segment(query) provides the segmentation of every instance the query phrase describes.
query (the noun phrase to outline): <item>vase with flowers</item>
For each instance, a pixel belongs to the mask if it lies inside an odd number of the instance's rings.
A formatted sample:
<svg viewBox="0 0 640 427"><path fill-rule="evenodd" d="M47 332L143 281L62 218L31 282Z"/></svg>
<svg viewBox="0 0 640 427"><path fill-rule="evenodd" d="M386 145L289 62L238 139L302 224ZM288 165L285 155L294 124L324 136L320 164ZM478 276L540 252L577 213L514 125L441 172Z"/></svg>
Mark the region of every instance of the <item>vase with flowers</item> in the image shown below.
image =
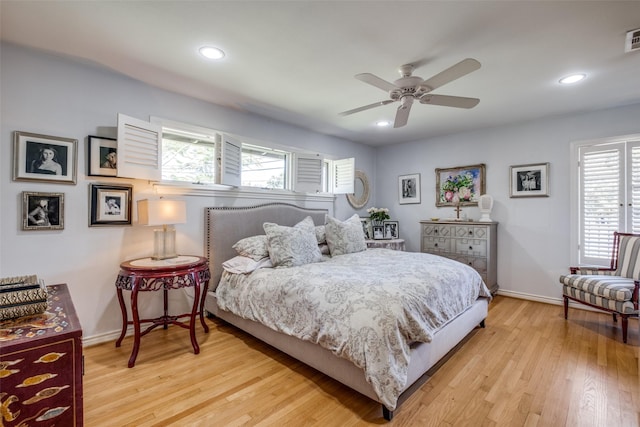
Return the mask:
<svg viewBox="0 0 640 427"><path fill-rule="evenodd" d="M390 219L389 210L388 208L380 208L372 207L367 209L368 214L369 212L369 217L371 221L373 226L382 226L384 221Z"/></svg>

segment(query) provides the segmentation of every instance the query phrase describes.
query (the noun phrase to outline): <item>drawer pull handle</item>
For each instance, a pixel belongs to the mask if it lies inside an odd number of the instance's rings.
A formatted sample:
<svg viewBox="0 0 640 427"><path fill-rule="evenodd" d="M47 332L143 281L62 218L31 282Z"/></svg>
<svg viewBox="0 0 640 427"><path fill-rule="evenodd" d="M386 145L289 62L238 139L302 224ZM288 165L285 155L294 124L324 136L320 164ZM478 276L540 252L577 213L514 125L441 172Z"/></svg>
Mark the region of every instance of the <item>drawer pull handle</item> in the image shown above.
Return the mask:
<svg viewBox="0 0 640 427"><path fill-rule="evenodd" d="M436 230L435 228L434 233L436 233L437 235L438 231L437 228Z"/></svg>
<svg viewBox="0 0 640 427"><path fill-rule="evenodd" d="M434 247L438 247L438 244L436 243L435 242Z"/></svg>
<svg viewBox="0 0 640 427"><path fill-rule="evenodd" d="M468 262L468 265L471 266L472 266L472 262Z"/></svg>
<svg viewBox="0 0 640 427"><path fill-rule="evenodd" d="M472 235L473 233L474 232L470 230L469 233L469 235Z"/></svg>
<svg viewBox="0 0 640 427"><path fill-rule="evenodd" d="M474 248L471 246L469 246L469 250L472 250Z"/></svg>

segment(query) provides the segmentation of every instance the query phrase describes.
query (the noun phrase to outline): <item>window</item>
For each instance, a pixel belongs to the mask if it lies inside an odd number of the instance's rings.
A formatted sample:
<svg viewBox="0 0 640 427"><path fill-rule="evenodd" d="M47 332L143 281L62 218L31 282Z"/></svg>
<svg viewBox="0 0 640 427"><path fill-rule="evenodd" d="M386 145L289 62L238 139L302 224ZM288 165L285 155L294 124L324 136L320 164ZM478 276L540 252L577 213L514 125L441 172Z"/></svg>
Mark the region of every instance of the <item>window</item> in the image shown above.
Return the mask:
<svg viewBox="0 0 640 427"><path fill-rule="evenodd" d="M573 197L577 204L578 220L577 241L578 259L579 264L608 265L611 255L614 231L640 233L640 135L634 138L600 141L576 144L574 154L577 158L577 197Z"/></svg>
<svg viewBox="0 0 640 427"><path fill-rule="evenodd" d="M312 193L324 192L337 194L353 192L355 164L354 159L328 160L316 153L312 154L298 152L281 148L270 147L253 141L249 143L218 131L152 117L152 122L161 125L162 133L162 180L202 184L222 184L237 187L254 187Z"/></svg>

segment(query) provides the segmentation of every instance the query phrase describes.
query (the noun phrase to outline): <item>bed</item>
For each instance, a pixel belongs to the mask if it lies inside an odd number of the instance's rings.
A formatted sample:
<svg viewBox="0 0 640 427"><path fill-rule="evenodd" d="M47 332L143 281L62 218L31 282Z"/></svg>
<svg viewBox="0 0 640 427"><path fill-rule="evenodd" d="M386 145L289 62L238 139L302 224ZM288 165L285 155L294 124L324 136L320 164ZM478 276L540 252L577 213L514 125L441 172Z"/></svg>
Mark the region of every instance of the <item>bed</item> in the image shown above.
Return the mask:
<svg viewBox="0 0 640 427"><path fill-rule="evenodd" d="M401 403L428 378L426 373L478 326L483 327L491 297L487 288L474 270L462 264L429 254L400 252L387 249L374 249L332 257L324 256L323 262L311 263L288 268L271 268L259 269L250 274L234 275L224 269L223 264L239 255L233 245L245 238L265 234L264 222L298 228L302 222L311 221L316 225L325 224L328 211L320 209L309 209L283 203L271 203L257 206L237 208L214 207L205 209L206 235L205 244L211 272L210 286L204 301L204 308L210 314L235 326L381 404L384 419L390 420ZM289 280L284 286L289 290L298 287L325 286L340 283L354 272L356 278L368 276L365 272L377 271L369 264L370 258L375 259L379 270L377 276L384 276L383 272L403 279L393 283L381 282L381 277L377 277L376 289L401 287L405 281L418 290L420 285L405 272L417 270L436 273L446 282L451 277L451 286L447 285L447 289L465 289L460 292L462 302L443 303L439 298L435 312L456 311L452 316L431 320L414 310L423 310L416 301L404 295L398 296L401 301L409 300L412 312L408 315L401 309L404 320L396 322L413 328L411 332L402 331L395 334L407 336L406 340L391 338L390 341L402 341L393 352L394 357L377 352L372 356L362 355L358 348L375 348L372 344L359 339L357 344L345 344L340 337L328 337L326 323L327 319L349 317L335 314L351 310L332 303L342 299L345 292L340 291L328 297L332 302L330 310L338 310L321 314L304 314L308 310L322 308L326 301L321 303L308 298L294 307L283 307L282 311L289 311L289 323L253 311L256 305L248 301L250 293L257 292L258 284L279 275L278 282ZM376 324L377 314L367 313L367 319L371 319L363 336L368 334L377 339L376 331L369 332L369 326ZM300 317L316 318L320 332L316 333L313 326L303 326ZM266 298L288 292L273 288L264 294ZM320 283L320 275L311 276L322 271L329 272L327 283ZM415 328L417 323L429 323L427 330L422 332ZM362 299L379 292L361 292ZM415 263L414 268L402 269L405 263ZM315 293L298 290L299 294L311 295ZM370 308L377 303L368 301L366 305ZM394 265L400 269L393 274ZM438 291L438 298L446 293ZM274 304L274 297L266 305ZM288 296L279 299L288 302ZM434 267L443 261L442 267Z"/></svg>

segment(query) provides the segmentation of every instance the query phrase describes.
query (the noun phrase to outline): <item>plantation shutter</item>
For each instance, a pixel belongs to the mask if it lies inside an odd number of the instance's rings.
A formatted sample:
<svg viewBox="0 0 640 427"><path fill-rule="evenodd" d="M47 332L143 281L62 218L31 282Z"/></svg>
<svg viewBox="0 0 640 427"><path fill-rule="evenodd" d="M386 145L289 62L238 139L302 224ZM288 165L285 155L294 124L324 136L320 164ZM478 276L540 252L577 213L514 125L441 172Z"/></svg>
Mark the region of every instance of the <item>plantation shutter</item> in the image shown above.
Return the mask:
<svg viewBox="0 0 640 427"><path fill-rule="evenodd" d="M221 174L221 184L229 185L238 187L241 186L242 158L242 143L226 135L222 135L221 142L221 160L220 164Z"/></svg>
<svg viewBox="0 0 640 427"><path fill-rule="evenodd" d="M299 192L314 193L322 191L322 180L323 158L319 155L296 154L294 157L294 165L293 190Z"/></svg>
<svg viewBox="0 0 640 427"><path fill-rule="evenodd" d="M636 233L640 233L640 141L623 141L614 143L603 143L579 148L579 162L580 166L579 185L580 220L579 259L580 264L608 265L611 258L614 231Z"/></svg>
<svg viewBox="0 0 640 427"><path fill-rule="evenodd" d="M335 194L352 194L355 190L355 157L333 161L333 180L330 191Z"/></svg>
<svg viewBox="0 0 640 427"><path fill-rule="evenodd" d="M144 179L155 181L161 180L161 146L162 130L161 126L118 113L117 142L117 177Z"/></svg>
<svg viewBox="0 0 640 427"><path fill-rule="evenodd" d="M580 243L581 251L581 263L606 265L606 261L611 259L611 251L614 231L618 231L623 222L621 205L623 198L621 182L623 182L623 145L618 144L604 146L588 147L581 150L580 164L581 168L581 193L580 197L582 230Z"/></svg>

